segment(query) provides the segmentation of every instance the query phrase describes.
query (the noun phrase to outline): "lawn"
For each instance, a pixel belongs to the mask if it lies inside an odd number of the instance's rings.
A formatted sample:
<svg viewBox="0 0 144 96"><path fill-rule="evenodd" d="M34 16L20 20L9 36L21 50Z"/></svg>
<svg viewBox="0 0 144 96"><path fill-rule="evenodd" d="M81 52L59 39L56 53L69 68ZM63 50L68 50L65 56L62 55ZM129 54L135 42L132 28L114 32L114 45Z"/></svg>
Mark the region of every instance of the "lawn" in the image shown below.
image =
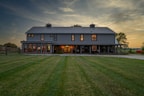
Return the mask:
<svg viewBox="0 0 144 96"><path fill-rule="evenodd" d="M0 96L144 96L144 60L140 60L120 58L105 57L89 56L88 57L84 56L77 56L79 57L73 56L35 56L13 55L11 56L0 56Z"/></svg>

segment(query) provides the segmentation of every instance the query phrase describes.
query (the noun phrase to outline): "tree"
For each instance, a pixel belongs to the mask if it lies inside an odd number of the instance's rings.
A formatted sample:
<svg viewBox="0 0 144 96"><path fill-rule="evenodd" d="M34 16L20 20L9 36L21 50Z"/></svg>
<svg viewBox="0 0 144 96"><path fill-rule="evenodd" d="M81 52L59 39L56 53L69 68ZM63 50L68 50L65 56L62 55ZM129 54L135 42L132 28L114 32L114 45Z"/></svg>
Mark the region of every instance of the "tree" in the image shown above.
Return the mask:
<svg viewBox="0 0 144 96"><path fill-rule="evenodd" d="M83 26L77 24L72 27L81 27Z"/></svg>
<svg viewBox="0 0 144 96"><path fill-rule="evenodd" d="M13 43L7 42L9 43L5 43L4 46L6 47L17 48L17 45Z"/></svg>
<svg viewBox="0 0 144 96"><path fill-rule="evenodd" d="M141 46L143 52L144 50L144 41L142 44L142 48Z"/></svg>
<svg viewBox="0 0 144 96"><path fill-rule="evenodd" d="M118 33L116 33L116 38L119 44L123 44L123 47L128 47L128 44L126 34L122 32Z"/></svg>

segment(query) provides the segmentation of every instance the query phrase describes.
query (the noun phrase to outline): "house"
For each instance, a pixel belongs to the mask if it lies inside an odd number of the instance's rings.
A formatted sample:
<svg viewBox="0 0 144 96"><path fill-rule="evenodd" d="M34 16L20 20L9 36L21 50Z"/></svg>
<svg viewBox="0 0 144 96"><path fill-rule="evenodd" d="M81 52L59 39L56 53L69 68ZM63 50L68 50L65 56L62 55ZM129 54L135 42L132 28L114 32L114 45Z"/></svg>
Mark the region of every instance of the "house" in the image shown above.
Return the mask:
<svg viewBox="0 0 144 96"><path fill-rule="evenodd" d="M91 25L88 27L82 27L78 26L72 27L52 27L52 25L50 24L45 25L47 26L41 27L33 27L29 30L26 33L26 41L21 41L22 45L22 50L24 53L28 53L35 54L33 53L40 54L59 53L81 53L79 54L86 53L91 54L102 53L107 54L114 53L118 52L116 50L118 46L118 44L116 40L115 39L115 32L110 29L106 27L97 27L93 24L89 24Z"/></svg>

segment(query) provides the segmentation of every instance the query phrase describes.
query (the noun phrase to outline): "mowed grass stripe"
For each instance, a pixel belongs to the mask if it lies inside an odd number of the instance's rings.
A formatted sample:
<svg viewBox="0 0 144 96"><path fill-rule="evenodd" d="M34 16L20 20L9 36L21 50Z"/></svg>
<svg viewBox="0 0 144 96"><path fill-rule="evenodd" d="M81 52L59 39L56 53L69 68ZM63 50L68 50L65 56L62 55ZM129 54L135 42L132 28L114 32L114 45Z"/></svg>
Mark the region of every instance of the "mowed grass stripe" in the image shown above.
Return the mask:
<svg viewBox="0 0 144 96"><path fill-rule="evenodd" d="M22 61L22 58L18 56L14 56L18 59L21 58L19 62L12 61L10 65L11 69L9 69L10 67L2 67L6 70L2 72L1 71L0 86L0 96L143 96L144 92L143 79L144 71L143 66L144 68L143 62L142 60L138 60L119 58L98 57L94 56L90 57L81 56L83 57L69 56L29 56L32 57L28 59L24 59L25 55ZM133 69L138 70L131 73L130 73ZM19 65L19 63L22 63L22 64ZM135 75L139 75L140 76L135 76Z"/></svg>
<svg viewBox="0 0 144 96"><path fill-rule="evenodd" d="M12 76L10 77L14 79L12 80L10 79L6 81L1 85L3 85L3 89L1 93L6 94L6 96L10 95L11 96L32 96L30 95L36 96L38 93L40 89L40 87L49 75L50 71L51 73L51 67L52 69L55 65L55 59L57 58L53 57L45 57L43 58L47 58L47 59L41 62L37 62L39 63L35 65L19 72ZM16 77L18 78L15 78Z"/></svg>
<svg viewBox="0 0 144 96"><path fill-rule="evenodd" d="M33 61L34 59L34 62L36 58L39 58L37 57L31 56L28 58L24 58L19 60L19 59L12 61L6 63L0 64L0 70L1 68L0 73L1 73L5 71L7 71L22 65L28 63L26 62Z"/></svg>
<svg viewBox="0 0 144 96"><path fill-rule="evenodd" d="M101 70L105 70L105 69L98 66L94 67L96 66L91 66L93 65L89 62L86 62L86 61L80 58L79 57L79 61L83 62L83 67L86 71L87 74L93 83L93 85L97 86L100 90L109 96L124 96L121 94L125 94L123 95L126 96L131 94L133 93L131 93L125 89L125 87L122 88L119 83L116 82L104 72ZM99 59L94 59L97 60L99 61ZM88 56L87 58L89 59ZM95 64L97 65L96 62ZM124 90L121 90L122 89Z"/></svg>
<svg viewBox="0 0 144 96"><path fill-rule="evenodd" d="M64 86L65 86L65 93L62 95L60 96L95 96L94 92L93 94L93 88L92 90L91 86L87 80L86 80L84 75L82 74L80 69L78 65L79 64L76 60L76 57L68 57L68 63L66 72L67 74Z"/></svg>
<svg viewBox="0 0 144 96"><path fill-rule="evenodd" d="M67 57L61 57L60 61L58 62L57 63L57 64L49 76L46 81L43 85L41 89L42 89L39 93L40 95L45 96L64 96L61 94L65 94L63 93L65 89L64 88L63 86L65 77L65 72L67 64Z"/></svg>
<svg viewBox="0 0 144 96"><path fill-rule="evenodd" d="M93 91L92 91L94 95L92 96L97 96L95 95L102 96L109 96L97 86L98 85L94 83L91 78L87 73L86 71L90 69L89 68L88 66L87 69L84 69L85 64L82 60L78 59L81 57L77 58L76 57L77 64L79 68L80 72L81 70L81 75L84 76L84 77L88 83L90 87Z"/></svg>
<svg viewBox="0 0 144 96"><path fill-rule="evenodd" d="M83 58L82 60L80 56L79 58L76 58L76 62L77 61L82 63L79 63L83 69L85 73L83 74L86 74L89 82L90 82L91 88L91 90L92 88L94 93L96 94L92 96L96 96L95 95L98 94L98 96L113 96L113 93L111 91L107 90L108 86L107 88L105 83L110 82L113 84L114 82L110 79L108 79L110 78L106 76L108 75L102 74L104 73L100 71L93 67L87 62L83 61ZM95 90L97 90L98 88L98 92L95 92Z"/></svg>
<svg viewBox="0 0 144 96"><path fill-rule="evenodd" d="M29 67L31 67L36 64L40 64L38 63L48 58L45 57L44 57L37 59L36 57L34 60L30 61L31 60L24 62L26 63L22 63L22 65L14 67L13 69L10 69L6 71L0 73L0 81L1 79L5 79L5 78L10 76L16 73L25 69ZM15 66L14 64L13 66Z"/></svg>
<svg viewBox="0 0 144 96"><path fill-rule="evenodd" d="M24 56L18 55L19 57L18 59L17 56L2 56L4 57L0 56L0 62L1 60L0 65L0 66L4 64L4 65L9 64L11 64L11 62L18 61L20 61L34 57L33 58L36 56Z"/></svg>
<svg viewBox="0 0 144 96"><path fill-rule="evenodd" d="M127 77L115 70L110 69L110 68L104 65L108 64L106 62L104 63L103 64L104 58L101 60L100 58L93 61L90 60L90 57L81 57L81 58L83 61L88 63L92 66L98 70L102 72L106 75L110 77L113 81L117 83L116 85L118 86L113 86L117 88L112 88L113 93L117 94L117 96L126 96L132 94L130 95L134 96L138 95L136 96L142 96L139 94L144 94L144 91L143 86L142 86L138 84L132 80L128 79ZM125 74L127 74L126 72Z"/></svg>
<svg viewBox="0 0 144 96"><path fill-rule="evenodd" d="M105 58L104 59L105 60L101 60L102 59L104 58L98 58L102 61L101 62L101 66L102 65L108 68L121 74L126 78L135 82L139 85L143 87L144 87L144 82L143 84L144 79L143 75L144 71L144 61L142 60L129 59L121 58L107 58L109 57ZM92 61L95 62L96 62L94 58L94 57L88 59Z"/></svg>

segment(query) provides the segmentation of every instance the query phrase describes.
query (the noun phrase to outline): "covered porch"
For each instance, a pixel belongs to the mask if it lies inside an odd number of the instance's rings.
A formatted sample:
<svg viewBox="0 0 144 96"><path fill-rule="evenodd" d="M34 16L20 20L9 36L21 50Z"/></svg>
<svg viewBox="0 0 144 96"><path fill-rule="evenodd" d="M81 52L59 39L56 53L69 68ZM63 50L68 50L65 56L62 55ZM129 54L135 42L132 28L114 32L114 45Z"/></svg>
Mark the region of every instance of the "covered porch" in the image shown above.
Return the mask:
<svg viewBox="0 0 144 96"><path fill-rule="evenodd" d="M53 50L51 42L30 42L22 41L22 52L24 53L37 54L46 54L53 53Z"/></svg>
<svg viewBox="0 0 144 96"><path fill-rule="evenodd" d="M118 52L119 45L55 45L53 46L54 50L54 53L64 53L79 54L117 54Z"/></svg>

